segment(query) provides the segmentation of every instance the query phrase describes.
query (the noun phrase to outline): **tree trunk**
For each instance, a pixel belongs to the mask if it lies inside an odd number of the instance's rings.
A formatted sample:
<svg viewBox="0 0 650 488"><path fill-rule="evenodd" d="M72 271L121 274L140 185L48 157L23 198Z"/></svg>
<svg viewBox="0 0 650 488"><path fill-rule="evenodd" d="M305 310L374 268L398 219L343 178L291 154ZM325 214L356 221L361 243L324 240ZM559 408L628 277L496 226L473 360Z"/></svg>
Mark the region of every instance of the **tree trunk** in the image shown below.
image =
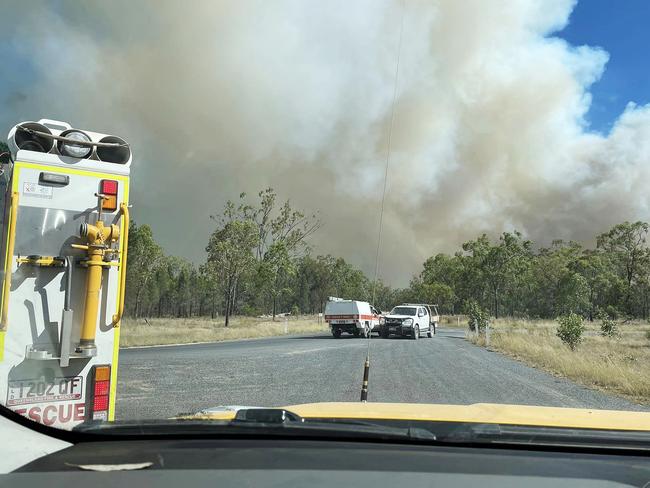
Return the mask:
<svg viewBox="0 0 650 488"><path fill-rule="evenodd" d="M232 316L234 312L235 304L235 286L237 285L233 285L229 297L229 316Z"/></svg>
<svg viewBox="0 0 650 488"><path fill-rule="evenodd" d="M276 315L276 310L277 298L274 294L272 297L272 320L275 321Z"/></svg>
<svg viewBox="0 0 650 488"><path fill-rule="evenodd" d="M136 320L139 316L140 305L141 299L141 295L143 287L139 287L136 293L135 316Z"/></svg>
<svg viewBox="0 0 650 488"><path fill-rule="evenodd" d="M226 298L225 309L225 327L229 327L230 307L230 302L231 296L230 283L229 283L226 289L226 295L225 300Z"/></svg>
<svg viewBox="0 0 650 488"><path fill-rule="evenodd" d="M231 298L231 307L230 314L233 315L236 313L237 298L239 280L237 276L233 280L233 286Z"/></svg>

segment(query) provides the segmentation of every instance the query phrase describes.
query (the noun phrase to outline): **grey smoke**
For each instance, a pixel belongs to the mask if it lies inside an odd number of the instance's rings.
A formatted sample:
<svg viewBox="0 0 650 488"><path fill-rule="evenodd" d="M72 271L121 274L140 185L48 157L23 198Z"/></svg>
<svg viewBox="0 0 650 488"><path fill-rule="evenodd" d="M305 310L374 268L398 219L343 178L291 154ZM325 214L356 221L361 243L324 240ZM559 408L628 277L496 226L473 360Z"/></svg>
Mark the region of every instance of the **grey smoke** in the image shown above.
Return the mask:
<svg viewBox="0 0 650 488"><path fill-rule="evenodd" d="M308 212L319 211L325 225L312 242L317 252L339 254L372 275L401 13L398 0L175 2L120 1L88 3L31 1L29 10L19 1L1 7L5 22L0 42L30 62L14 66L5 64L0 76L19 85L18 93L4 93L9 109L0 113L0 124L7 129L17 121L43 117L64 119L75 126L120 135L134 146L133 199L137 221L149 223L167 251L200 262L211 224L208 216L242 191L252 194L268 185ZM587 132L584 117L592 100L588 90L604 71L609 55L599 47L571 46L551 34L565 26L575 3L569 0L433 1L405 0L404 31L381 260L381 277L394 284L403 285L429 254L455 250L461 242L485 231L492 235L515 228L547 245L552 238L587 240L623 219L648 219L648 193L645 188L650 172L650 107L628 106L608 136Z"/></svg>

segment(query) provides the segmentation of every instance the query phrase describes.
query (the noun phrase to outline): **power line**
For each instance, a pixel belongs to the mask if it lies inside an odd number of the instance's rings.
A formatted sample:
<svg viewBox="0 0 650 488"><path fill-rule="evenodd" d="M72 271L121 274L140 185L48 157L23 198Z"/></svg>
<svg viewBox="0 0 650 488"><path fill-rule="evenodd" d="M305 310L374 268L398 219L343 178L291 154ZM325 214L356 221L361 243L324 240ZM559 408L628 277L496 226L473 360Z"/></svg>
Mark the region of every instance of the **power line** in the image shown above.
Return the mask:
<svg viewBox="0 0 650 488"><path fill-rule="evenodd" d="M404 6L404 1L400 2L401 10L401 18L399 39L394 81L394 87L387 147L382 196L381 201L379 225L376 252L375 272L372 290L372 302L374 306L376 298L376 287L379 274L379 263L383 222L383 217L385 205L385 199L390 159L391 152L392 136L394 123L396 102L397 98L398 81L402 44L404 20L405 9Z"/></svg>
<svg viewBox="0 0 650 488"><path fill-rule="evenodd" d="M388 138L384 178L381 202L375 264L375 274L372 287L372 305L374 306L376 298L376 287L379 274L379 262L384 211L386 190L391 151L392 135L394 123L397 94L399 70L402 44L404 20L404 0L400 1L401 17L399 38L394 81L394 87ZM361 400L363 402L367 401L370 360L370 345L371 333L368 329L367 336L367 353L364 365L364 373Z"/></svg>

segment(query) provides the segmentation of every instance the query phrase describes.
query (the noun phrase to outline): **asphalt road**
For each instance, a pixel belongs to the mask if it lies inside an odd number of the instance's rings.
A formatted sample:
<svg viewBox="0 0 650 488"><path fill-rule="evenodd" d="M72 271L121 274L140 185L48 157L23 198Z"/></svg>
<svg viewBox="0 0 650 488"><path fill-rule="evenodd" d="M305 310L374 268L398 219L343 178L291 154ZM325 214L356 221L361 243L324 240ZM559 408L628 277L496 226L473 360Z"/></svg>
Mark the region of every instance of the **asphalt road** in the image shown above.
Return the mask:
<svg viewBox="0 0 650 488"><path fill-rule="evenodd" d="M116 411L116 419L162 418L221 405L276 406L323 401L359 401L367 340L345 336L336 340L329 335L285 337L182 346L123 349L120 354L118 393ZM467 404L482 402L609 409L641 410L645 408L550 375L498 354L473 345L464 339L462 330L441 330L433 339L370 339L371 360L368 401Z"/></svg>

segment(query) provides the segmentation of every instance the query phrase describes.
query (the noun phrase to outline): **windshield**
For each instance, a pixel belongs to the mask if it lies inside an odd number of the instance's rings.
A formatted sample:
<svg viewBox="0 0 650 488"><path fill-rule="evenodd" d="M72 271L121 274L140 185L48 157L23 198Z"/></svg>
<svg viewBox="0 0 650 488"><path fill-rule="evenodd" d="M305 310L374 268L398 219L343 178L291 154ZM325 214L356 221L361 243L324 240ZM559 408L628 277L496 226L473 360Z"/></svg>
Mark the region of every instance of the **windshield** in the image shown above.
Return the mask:
<svg viewBox="0 0 650 488"><path fill-rule="evenodd" d="M391 315L404 315L413 316L417 314L417 308L411 307L396 307L391 311Z"/></svg>
<svg viewBox="0 0 650 488"><path fill-rule="evenodd" d="M383 412L383 418L443 416L435 406L470 407L511 425L546 418L578 418L575 412L540 417L539 407L632 412L650 412L650 85L648 11L644 2L613 2L521 0L515 2L371 0L321 2L198 1L189 8L181 2L88 2L39 0L2 3L0 95L0 279L0 406L52 428L71 429L97 422L110 426L196 415L231 415L239 407L289 408L312 419ZM597 428L614 430L625 424L614 413ZM423 410L399 410L408 403Z"/></svg>

